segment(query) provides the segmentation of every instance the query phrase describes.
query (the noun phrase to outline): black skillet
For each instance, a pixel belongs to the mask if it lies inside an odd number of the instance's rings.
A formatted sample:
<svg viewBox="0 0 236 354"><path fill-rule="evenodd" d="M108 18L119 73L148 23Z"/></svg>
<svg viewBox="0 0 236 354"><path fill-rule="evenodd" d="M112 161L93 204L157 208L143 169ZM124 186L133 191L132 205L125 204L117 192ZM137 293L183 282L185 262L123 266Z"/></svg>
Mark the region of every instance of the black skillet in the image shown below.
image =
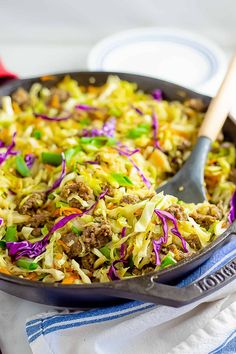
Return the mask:
<svg viewBox="0 0 236 354"><path fill-rule="evenodd" d="M76 308L97 307L106 306L123 301L126 299L134 299L177 307L182 306L195 301L217 290L236 278L236 259L230 262L222 268L214 273L203 278L184 288L178 288L174 286L179 280L191 272L205 261L210 258L214 251L222 246L232 238L236 236L236 222L234 222L225 232L214 241L198 253L184 260L169 268L142 276L125 280L114 281L107 283L96 283L85 285L67 285L43 283L38 281L25 280L15 276L9 276L0 272L0 289L6 292L24 299L48 305L63 307ZM118 75L121 79L137 83L139 88L146 92L150 92L158 87L163 91L164 97L168 100L182 100L187 97L202 99L207 106L210 100L208 97L168 82L138 75L121 73L91 72L77 72L75 73L68 73L82 85L87 85L91 82L91 78L95 78L95 85L101 85L105 83L109 74ZM13 80L2 85L0 89L0 96L8 95L15 91L18 87L24 87L27 91L34 82L40 82L42 78L38 78L31 79ZM223 128L225 137L236 144L236 125L234 121L228 118ZM55 85L55 83L65 76L65 73L53 76L51 80L43 81L43 84L49 87Z"/></svg>

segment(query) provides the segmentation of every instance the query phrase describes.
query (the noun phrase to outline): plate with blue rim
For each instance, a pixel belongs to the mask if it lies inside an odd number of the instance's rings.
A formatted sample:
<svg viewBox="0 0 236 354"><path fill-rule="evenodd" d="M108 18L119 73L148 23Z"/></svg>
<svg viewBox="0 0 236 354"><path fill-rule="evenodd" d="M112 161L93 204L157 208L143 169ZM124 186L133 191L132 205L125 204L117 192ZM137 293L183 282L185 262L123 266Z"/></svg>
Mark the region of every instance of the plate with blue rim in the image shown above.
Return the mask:
<svg viewBox="0 0 236 354"><path fill-rule="evenodd" d="M191 32L173 28L151 28L138 28L118 33L108 37L97 43L92 49L89 54L87 64L89 70L104 71L113 71L134 73L159 78L168 81L209 94L213 94L221 80L225 71L227 61L224 53L217 44L206 38Z"/></svg>

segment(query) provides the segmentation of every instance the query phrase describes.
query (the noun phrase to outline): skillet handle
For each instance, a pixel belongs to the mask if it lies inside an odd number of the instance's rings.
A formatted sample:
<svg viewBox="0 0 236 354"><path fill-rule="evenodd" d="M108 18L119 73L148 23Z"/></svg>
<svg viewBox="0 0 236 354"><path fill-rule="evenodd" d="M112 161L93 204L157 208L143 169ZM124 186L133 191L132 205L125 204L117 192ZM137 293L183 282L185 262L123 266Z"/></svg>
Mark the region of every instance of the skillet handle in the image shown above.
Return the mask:
<svg viewBox="0 0 236 354"><path fill-rule="evenodd" d="M105 288L106 290L106 294L128 299L133 299L164 305L175 307L180 307L191 303L203 298L208 295L218 290L232 281L236 279L236 257L218 270L211 274L206 276L200 280L198 280L188 286L181 288L169 285L158 283L158 276L143 277L139 278L129 279L129 281L119 281L110 286L111 283L107 283Z"/></svg>
<svg viewBox="0 0 236 354"><path fill-rule="evenodd" d="M205 297L220 289L234 280L236 280L236 257L225 265L216 271L206 276L199 280L197 280L185 287L177 287L170 285L158 283L158 275L147 275L137 278L133 278L125 280L113 282L114 283L104 283L98 291L104 294L111 296L128 299L133 299L163 305L175 307L180 307L192 303ZM231 238L236 236L236 220L225 233L224 240L229 242ZM218 247L221 243L220 241Z"/></svg>
<svg viewBox="0 0 236 354"><path fill-rule="evenodd" d="M236 258L235 258L229 262L221 268L213 273L183 288L179 288L163 284L155 283L153 289L155 289L157 296L161 300L157 303L174 307L180 307L192 303L205 297L220 289L224 286L236 279ZM154 277L151 281L155 282Z"/></svg>

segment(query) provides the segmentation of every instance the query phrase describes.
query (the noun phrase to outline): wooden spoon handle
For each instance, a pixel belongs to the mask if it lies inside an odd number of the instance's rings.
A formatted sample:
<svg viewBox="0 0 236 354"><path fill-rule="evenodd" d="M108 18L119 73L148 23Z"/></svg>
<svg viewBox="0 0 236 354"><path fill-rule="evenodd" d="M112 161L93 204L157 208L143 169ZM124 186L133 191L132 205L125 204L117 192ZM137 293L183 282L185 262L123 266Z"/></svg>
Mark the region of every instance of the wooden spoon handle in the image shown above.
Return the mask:
<svg viewBox="0 0 236 354"><path fill-rule="evenodd" d="M236 105L236 54L235 54L229 66L223 81L215 97L212 99L202 124L199 131L199 136L205 136L209 138L214 141L217 137L231 109L234 101Z"/></svg>

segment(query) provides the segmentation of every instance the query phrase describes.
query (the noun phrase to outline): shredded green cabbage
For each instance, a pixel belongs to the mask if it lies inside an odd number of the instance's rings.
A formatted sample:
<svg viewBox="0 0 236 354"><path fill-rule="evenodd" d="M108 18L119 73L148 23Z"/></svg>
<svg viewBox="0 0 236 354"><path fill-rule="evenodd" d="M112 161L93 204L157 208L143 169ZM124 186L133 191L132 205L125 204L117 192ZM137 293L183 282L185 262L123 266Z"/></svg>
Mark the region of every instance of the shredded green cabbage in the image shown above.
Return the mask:
<svg viewBox="0 0 236 354"><path fill-rule="evenodd" d="M103 282L132 277L173 265L199 251L225 231L228 225L229 202L235 190L232 174L235 164L235 148L233 143L219 139L213 143L205 169L205 183L208 200L201 204L187 204L170 195L156 194L155 190L177 172L188 157L196 140L198 129L204 116L197 101L192 99L181 102L164 100L157 87L158 99L139 90L136 84L121 80L116 76L110 76L104 85L83 87L67 75L54 87L48 89L47 81L33 84L28 93L21 88L10 96L3 97L0 112L0 154L2 161L0 168L0 271L28 279L67 284L88 284L94 281ZM38 265L36 269L25 269L18 267L14 256L9 256L5 237L7 227L15 225L17 230L15 242L26 241L33 243L41 240L62 218L72 214L79 215L52 234L44 252L31 260ZM30 168L30 173L20 173L14 154L19 154L24 159L32 155L35 161ZM155 214L154 209L163 211L162 215L172 215L172 221L166 217L165 223ZM14 135L15 139L14 151L4 157ZM64 165L58 164L54 159L62 154L65 158ZM168 230L166 240L162 243L164 226ZM156 264L155 252L158 252L160 264ZM68 117L55 121L49 117ZM105 190L106 194L102 200L97 199ZM186 249L180 239L186 241ZM122 231L125 227L126 233L122 236ZM173 230L173 220L176 226Z"/></svg>

